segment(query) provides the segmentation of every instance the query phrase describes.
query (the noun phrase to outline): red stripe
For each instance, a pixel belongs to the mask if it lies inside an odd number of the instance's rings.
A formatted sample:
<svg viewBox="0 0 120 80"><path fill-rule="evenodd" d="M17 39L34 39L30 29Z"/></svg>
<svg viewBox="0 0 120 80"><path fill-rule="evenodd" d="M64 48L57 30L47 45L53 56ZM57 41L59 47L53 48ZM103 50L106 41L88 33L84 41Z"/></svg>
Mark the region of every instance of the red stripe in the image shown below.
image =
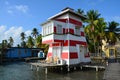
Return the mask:
<svg viewBox="0 0 120 80"><path fill-rule="evenodd" d="M77 25L82 26L82 22L78 21L74 19L70 18L69 21L71 23Z"/></svg>
<svg viewBox="0 0 120 80"><path fill-rule="evenodd" d="M67 23L67 19L56 19L56 21L58 21L62 22Z"/></svg>
<svg viewBox="0 0 120 80"><path fill-rule="evenodd" d="M69 53L70 55L70 59L74 59L78 58L78 53L76 52L71 52ZM62 56L61 54L62 59L68 59L69 57L68 56L68 52L62 52Z"/></svg>
<svg viewBox="0 0 120 80"><path fill-rule="evenodd" d="M63 28L63 34L65 34L65 28Z"/></svg>
<svg viewBox="0 0 120 80"><path fill-rule="evenodd" d="M68 28L66 28L66 33L65 31L66 35L68 32Z"/></svg>
<svg viewBox="0 0 120 80"><path fill-rule="evenodd" d="M74 34L74 29L69 29L69 33Z"/></svg>
<svg viewBox="0 0 120 80"><path fill-rule="evenodd" d="M58 46L62 46L61 45L60 43L52 43L51 45L50 43L50 47Z"/></svg>
<svg viewBox="0 0 120 80"><path fill-rule="evenodd" d="M54 40L54 42L61 42L63 46L68 46L68 40Z"/></svg>
<svg viewBox="0 0 120 80"><path fill-rule="evenodd" d="M52 53L50 52L48 52L47 57L51 57L52 55Z"/></svg>
<svg viewBox="0 0 120 80"><path fill-rule="evenodd" d="M63 46L68 46L68 40L59 40L55 39L53 42L53 40L49 40L43 41L41 42L47 44L54 42L58 42L63 44ZM83 41L70 40L69 44L70 42L70 46L76 46L76 44L84 45L87 46L87 43Z"/></svg>
<svg viewBox="0 0 120 80"><path fill-rule="evenodd" d="M70 46L76 46L76 44L85 45L86 47L87 43L86 42L80 41L70 40Z"/></svg>
<svg viewBox="0 0 120 80"><path fill-rule="evenodd" d="M56 26L54 26L54 33L56 33Z"/></svg>
<svg viewBox="0 0 120 80"><path fill-rule="evenodd" d="M69 23L76 24L74 25L82 26L82 22L79 21L71 18L69 18ZM61 22L68 23L68 19L56 19L56 20Z"/></svg>
<svg viewBox="0 0 120 80"><path fill-rule="evenodd" d="M84 55L86 59L87 58L90 57L89 51L88 53L87 53Z"/></svg>
<svg viewBox="0 0 120 80"><path fill-rule="evenodd" d="M78 53L76 52L70 52L70 59L73 59L78 58Z"/></svg>
<svg viewBox="0 0 120 80"><path fill-rule="evenodd" d="M81 31L81 36L85 36L83 31L82 33Z"/></svg>
<svg viewBox="0 0 120 80"><path fill-rule="evenodd" d="M68 52L62 52L62 56L61 54L62 59L68 59Z"/></svg>
<svg viewBox="0 0 120 80"><path fill-rule="evenodd" d="M44 44L48 44L53 42L52 38L51 40L45 40L41 42Z"/></svg>

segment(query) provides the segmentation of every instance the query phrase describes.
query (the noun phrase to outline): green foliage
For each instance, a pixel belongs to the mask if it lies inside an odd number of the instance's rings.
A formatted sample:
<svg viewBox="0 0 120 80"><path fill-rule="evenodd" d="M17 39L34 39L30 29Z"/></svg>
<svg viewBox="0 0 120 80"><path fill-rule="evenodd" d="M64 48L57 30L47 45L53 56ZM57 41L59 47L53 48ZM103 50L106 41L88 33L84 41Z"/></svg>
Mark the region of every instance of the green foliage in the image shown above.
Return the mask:
<svg viewBox="0 0 120 80"><path fill-rule="evenodd" d="M27 41L27 45L29 48L33 48L34 44L34 39L30 36L29 36Z"/></svg>

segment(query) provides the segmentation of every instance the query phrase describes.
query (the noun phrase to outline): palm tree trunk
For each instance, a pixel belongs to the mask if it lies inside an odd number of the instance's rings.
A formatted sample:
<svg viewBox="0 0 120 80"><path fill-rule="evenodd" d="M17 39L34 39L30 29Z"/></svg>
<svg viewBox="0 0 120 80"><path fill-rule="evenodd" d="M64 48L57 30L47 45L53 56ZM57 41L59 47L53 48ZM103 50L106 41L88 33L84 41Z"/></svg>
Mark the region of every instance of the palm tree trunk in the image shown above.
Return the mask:
<svg viewBox="0 0 120 80"><path fill-rule="evenodd" d="M94 41L94 45L95 55L93 56L97 56L96 51L96 49L95 40L92 41Z"/></svg>

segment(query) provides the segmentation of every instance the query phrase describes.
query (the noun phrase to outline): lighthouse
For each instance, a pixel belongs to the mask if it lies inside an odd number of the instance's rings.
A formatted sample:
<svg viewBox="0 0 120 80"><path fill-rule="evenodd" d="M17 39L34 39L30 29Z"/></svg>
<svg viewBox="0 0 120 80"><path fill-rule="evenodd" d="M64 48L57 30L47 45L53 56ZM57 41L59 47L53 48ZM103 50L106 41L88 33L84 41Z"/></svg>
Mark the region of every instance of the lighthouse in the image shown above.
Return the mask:
<svg viewBox="0 0 120 80"><path fill-rule="evenodd" d="M83 24L81 19L86 19L86 17L81 14L78 13L74 11L75 10L68 7L67 7L60 12L53 16L49 18L48 19L47 21L41 24L42 28L42 43L44 44L48 44L49 46L49 48L46 59L47 62L54 63L60 65L72 65L82 63L86 63L91 61L90 58L89 52L85 36Z"/></svg>

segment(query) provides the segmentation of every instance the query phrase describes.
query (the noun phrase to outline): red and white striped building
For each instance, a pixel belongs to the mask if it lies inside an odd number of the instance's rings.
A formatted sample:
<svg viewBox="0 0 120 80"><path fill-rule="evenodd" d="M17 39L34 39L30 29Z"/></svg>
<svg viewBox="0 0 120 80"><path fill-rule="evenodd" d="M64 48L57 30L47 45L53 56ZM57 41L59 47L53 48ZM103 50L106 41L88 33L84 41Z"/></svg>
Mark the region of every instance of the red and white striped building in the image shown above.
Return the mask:
<svg viewBox="0 0 120 80"><path fill-rule="evenodd" d="M86 41L84 30L84 28L82 24L81 18L85 18L85 17L75 12L74 11L74 10L70 8L66 8L59 13L51 17L44 23L42 23L42 43L45 44L49 44L49 48L47 56L47 60L50 57L55 58L53 57L58 57L58 58L62 63L62 61L66 62L67 65L71 65L80 63L85 62L90 62L90 57Z"/></svg>

